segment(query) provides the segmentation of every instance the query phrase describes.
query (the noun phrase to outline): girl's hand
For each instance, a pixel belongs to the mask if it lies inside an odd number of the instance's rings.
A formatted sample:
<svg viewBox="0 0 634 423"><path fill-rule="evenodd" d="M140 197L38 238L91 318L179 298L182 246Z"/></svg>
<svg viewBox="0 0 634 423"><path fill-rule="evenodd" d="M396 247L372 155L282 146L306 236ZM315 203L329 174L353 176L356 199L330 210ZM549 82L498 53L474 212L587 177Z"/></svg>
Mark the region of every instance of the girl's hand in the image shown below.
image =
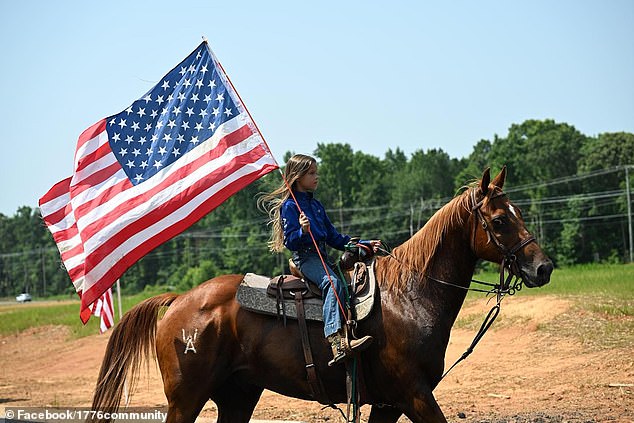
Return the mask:
<svg viewBox="0 0 634 423"><path fill-rule="evenodd" d="M310 230L310 222L307 216L302 212L299 216L299 222L303 232L307 234Z"/></svg>
<svg viewBox="0 0 634 423"><path fill-rule="evenodd" d="M381 246L381 241L379 240L371 240L370 243L374 252L376 253Z"/></svg>

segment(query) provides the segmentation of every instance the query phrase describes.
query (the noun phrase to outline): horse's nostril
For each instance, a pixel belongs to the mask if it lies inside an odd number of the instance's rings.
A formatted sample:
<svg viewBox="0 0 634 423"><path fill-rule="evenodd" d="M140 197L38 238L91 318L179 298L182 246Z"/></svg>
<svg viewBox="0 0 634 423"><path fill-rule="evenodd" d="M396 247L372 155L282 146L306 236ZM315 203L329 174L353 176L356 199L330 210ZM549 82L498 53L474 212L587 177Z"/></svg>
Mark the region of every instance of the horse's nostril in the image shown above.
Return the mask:
<svg viewBox="0 0 634 423"><path fill-rule="evenodd" d="M554 268L552 261L548 260L548 261L539 265L537 269L537 274L540 279L548 281L552 272Z"/></svg>

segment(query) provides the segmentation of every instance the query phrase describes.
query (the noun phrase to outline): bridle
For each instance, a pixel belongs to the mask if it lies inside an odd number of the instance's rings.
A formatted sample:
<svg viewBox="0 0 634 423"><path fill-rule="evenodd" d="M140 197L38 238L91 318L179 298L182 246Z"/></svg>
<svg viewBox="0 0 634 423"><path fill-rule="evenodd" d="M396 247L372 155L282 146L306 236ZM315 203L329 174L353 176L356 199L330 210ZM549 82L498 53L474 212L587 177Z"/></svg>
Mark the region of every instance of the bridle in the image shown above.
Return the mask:
<svg viewBox="0 0 634 423"><path fill-rule="evenodd" d="M521 290L522 278L522 272L517 262L516 253L529 244L536 241L535 237L531 235L521 240L510 248L506 247L498 238L487 221L482 213L481 208L487 196L486 195L478 202L476 198L476 189L471 189L471 196L472 203L471 212L475 219L471 244L472 251L475 251L475 245L477 230L477 222L479 221L489 240L492 240L497 247L501 252L503 256L500 266L500 274L499 285L494 290L497 294L499 303L503 295L508 294L512 295L516 291ZM488 197L489 201L506 195L500 188ZM511 285L512 278L515 277L515 282ZM504 276L507 270L509 275Z"/></svg>

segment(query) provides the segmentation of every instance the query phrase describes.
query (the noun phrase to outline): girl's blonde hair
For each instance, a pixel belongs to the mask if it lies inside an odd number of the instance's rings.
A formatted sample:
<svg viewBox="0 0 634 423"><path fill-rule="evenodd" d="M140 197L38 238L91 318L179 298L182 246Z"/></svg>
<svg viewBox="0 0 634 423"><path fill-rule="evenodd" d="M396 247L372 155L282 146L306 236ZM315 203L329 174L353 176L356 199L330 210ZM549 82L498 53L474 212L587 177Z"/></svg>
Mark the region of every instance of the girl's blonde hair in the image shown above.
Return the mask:
<svg viewBox="0 0 634 423"><path fill-rule="evenodd" d="M258 200L258 206L268 214L269 218L268 224L272 226L272 233L267 245L272 252L282 252L284 249L284 237L281 216L281 208L284 203L291 195L289 188L294 186L295 182L307 173L312 165L317 163L314 157L301 154L295 154L287 161L284 171L284 178L286 182L283 181L279 187L270 193L262 195Z"/></svg>

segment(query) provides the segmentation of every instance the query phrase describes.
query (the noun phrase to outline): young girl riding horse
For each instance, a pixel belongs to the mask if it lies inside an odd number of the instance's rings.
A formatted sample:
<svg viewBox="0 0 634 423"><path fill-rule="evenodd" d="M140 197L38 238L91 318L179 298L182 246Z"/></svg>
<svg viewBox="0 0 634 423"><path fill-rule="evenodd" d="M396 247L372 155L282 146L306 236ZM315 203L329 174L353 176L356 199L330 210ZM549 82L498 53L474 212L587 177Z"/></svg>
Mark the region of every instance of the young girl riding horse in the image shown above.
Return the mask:
<svg viewBox="0 0 634 423"><path fill-rule="evenodd" d="M341 251L351 241L351 236L340 234L335 228L328 217L323 206L314 196L319 179L316 159L310 156L297 154L288 159L284 172L284 182L275 190L261 198L261 202L267 209L272 227L272 235L268 245L271 251L280 252L287 247L292 253L292 259L309 282L316 284L322 292L323 306L324 333L333 350L333 359L327 364L331 366L340 362L354 352L358 352L366 348L372 341L372 336L365 336L359 339L349 340L344 334L342 328L343 315L340 306L345 299L344 286L345 281L341 281L326 260L322 263L322 258L327 257L326 245ZM375 251L380 245L380 241L362 241ZM333 292L333 285L337 293Z"/></svg>

